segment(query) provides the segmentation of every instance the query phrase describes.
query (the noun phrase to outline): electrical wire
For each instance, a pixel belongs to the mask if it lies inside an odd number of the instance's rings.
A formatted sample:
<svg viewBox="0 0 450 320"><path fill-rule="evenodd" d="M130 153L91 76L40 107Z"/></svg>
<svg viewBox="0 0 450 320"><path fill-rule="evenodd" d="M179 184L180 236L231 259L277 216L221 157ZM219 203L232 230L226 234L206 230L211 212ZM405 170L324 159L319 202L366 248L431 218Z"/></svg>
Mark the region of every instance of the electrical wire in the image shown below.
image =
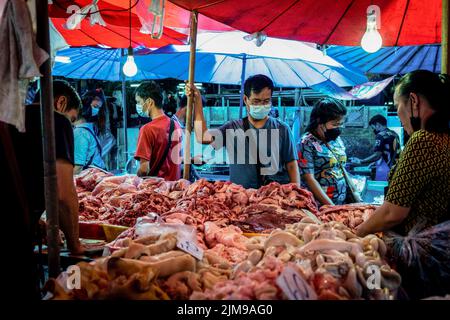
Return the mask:
<svg viewBox="0 0 450 320"><path fill-rule="evenodd" d="M131 21L131 0L129 0L129 8L130 6L129 13L129 47L131 47L131 39L132 35L131 28L132 28Z"/></svg>

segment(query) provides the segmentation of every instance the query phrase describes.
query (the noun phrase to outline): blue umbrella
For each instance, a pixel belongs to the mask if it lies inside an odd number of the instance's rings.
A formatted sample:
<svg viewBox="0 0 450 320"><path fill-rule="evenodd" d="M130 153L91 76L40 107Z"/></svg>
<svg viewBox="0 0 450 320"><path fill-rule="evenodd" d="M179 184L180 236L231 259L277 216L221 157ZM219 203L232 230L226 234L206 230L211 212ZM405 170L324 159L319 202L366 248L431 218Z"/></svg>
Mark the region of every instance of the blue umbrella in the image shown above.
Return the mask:
<svg viewBox="0 0 450 320"><path fill-rule="evenodd" d="M242 116L243 96L243 84L245 79L252 75L263 74L269 76L277 87L309 87L323 82L330 81L339 86L353 86L367 81L367 77L358 70L336 61L310 45L300 42L271 38L267 38L260 47L251 42L244 39L250 37L245 33L237 31L219 33L202 33L197 36L197 44L195 68L195 78L198 82L241 85L240 117ZM136 58L137 64L145 70L168 77L184 80L188 80L190 47L185 45L170 45L159 49L148 55L142 55Z"/></svg>
<svg viewBox="0 0 450 320"><path fill-rule="evenodd" d="M260 48L252 42L243 39L247 35L242 32L225 32L223 33L200 33L197 38L196 67L195 77L196 81L208 83L233 84L241 84L242 80L252 75L261 73L271 77L276 87L308 87L329 80L340 86L353 86L367 81L366 77L358 70L336 61L310 45L300 42L271 38L267 38ZM138 56L135 60L139 67L147 71L160 75L184 80L188 80L189 58L190 47L185 45L169 45L154 51L150 54Z"/></svg>
<svg viewBox="0 0 450 320"><path fill-rule="evenodd" d="M82 79L91 79L113 81L122 81L123 76L122 67L126 60L126 55L121 54L123 49L112 49L96 47L74 47L58 51L56 56L52 74L55 76L62 76L67 78ZM138 73L133 78L126 78L126 80L134 80L159 79L159 76L151 72L143 70L138 67ZM135 57L141 54L147 54L151 51L148 49L135 49L134 53Z"/></svg>
<svg viewBox="0 0 450 320"><path fill-rule="evenodd" d="M436 73L440 72L441 66L441 45L423 45L421 46L388 47L384 47L375 53L369 54L359 47L334 46L327 49L327 54L338 61L344 61L362 70L367 73L380 74L405 74L414 70L421 69L425 69Z"/></svg>

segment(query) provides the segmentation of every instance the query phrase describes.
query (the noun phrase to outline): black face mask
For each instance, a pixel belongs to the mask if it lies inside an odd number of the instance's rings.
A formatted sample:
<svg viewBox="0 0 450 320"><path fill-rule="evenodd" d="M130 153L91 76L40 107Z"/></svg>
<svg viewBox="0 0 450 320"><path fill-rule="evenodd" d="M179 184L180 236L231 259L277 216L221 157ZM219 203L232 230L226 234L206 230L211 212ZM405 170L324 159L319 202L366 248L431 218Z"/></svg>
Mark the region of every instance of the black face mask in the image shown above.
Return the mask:
<svg viewBox="0 0 450 320"><path fill-rule="evenodd" d="M329 142L335 140L340 136L342 132L341 128L335 128L331 129L326 129L325 134L324 132L326 142Z"/></svg>
<svg viewBox="0 0 450 320"><path fill-rule="evenodd" d="M412 105L412 101L411 104L411 114L410 121L413 131L413 132L417 131L421 129L421 120L420 116L418 117L414 117Z"/></svg>
<svg viewBox="0 0 450 320"><path fill-rule="evenodd" d="M410 121L413 131L413 132L417 131L421 129L421 118L419 117L410 117Z"/></svg>

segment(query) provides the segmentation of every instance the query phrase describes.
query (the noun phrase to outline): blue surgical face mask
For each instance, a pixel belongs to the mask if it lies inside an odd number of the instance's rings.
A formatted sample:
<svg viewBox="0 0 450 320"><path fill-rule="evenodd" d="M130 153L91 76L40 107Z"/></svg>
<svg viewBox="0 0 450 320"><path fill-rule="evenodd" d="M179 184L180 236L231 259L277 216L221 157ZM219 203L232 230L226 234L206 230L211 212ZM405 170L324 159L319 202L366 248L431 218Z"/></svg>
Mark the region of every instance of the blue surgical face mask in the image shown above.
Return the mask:
<svg viewBox="0 0 450 320"><path fill-rule="evenodd" d="M251 117L257 120L261 120L268 116L268 115L271 110L272 105L271 104L268 104L264 105L249 105L249 109L250 115Z"/></svg>
<svg viewBox="0 0 450 320"><path fill-rule="evenodd" d="M92 113L92 115L93 117L98 115L99 111L99 108L95 107L91 107Z"/></svg>
<svg viewBox="0 0 450 320"><path fill-rule="evenodd" d="M145 112L143 110L143 105L139 104L136 104L136 110L139 116L146 118L149 118L149 115Z"/></svg>

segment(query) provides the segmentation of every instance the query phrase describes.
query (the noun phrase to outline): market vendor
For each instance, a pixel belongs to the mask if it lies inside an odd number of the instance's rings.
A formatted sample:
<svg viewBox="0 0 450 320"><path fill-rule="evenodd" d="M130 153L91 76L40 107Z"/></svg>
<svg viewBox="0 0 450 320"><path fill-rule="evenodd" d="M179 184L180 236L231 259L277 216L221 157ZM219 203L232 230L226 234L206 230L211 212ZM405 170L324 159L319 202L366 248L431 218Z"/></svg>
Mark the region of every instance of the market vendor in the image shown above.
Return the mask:
<svg viewBox="0 0 450 320"><path fill-rule="evenodd" d="M309 123L299 145L299 164L302 180L302 184L313 193L316 200L323 205L343 204L346 202L347 190L347 185L342 168L345 166L347 158L344 144L340 136L347 111L345 107L339 101L329 98L318 100L311 113Z"/></svg>
<svg viewBox="0 0 450 320"><path fill-rule="evenodd" d="M352 166L364 166L372 163L376 163L376 172L375 181L387 181L389 171L399 158L400 152L400 142L398 134L394 131L388 128L387 127L387 121L385 117L379 114L374 116L370 119L369 124L372 128L376 136L375 141L374 153L365 159L360 159L355 157L349 159Z"/></svg>
<svg viewBox="0 0 450 320"><path fill-rule="evenodd" d="M78 199L73 177L74 161L74 140L72 127L69 119L74 120L77 116L81 105L81 101L76 91L68 82L61 80L54 80L53 85L54 105L55 109L54 118L56 165L56 172L58 192L59 224L66 238L68 248L74 255L84 252L79 240L78 209ZM27 204L30 212L30 224L37 229L38 222L45 208L44 181L41 111L39 100L40 95L38 93L33 104L26 106L26 132L21 133L13 129L11 134L21 175L25 188Z"/></svg>
<svg viewBox="0 0 450 320"><path fill-rule="evenodd" d="M186 86L188 95L193 93L195 102L194 119L194 128L197 141L204 144L212 144L216 150L226 147L230 163L230 181L246 188L258 188L273 181L283 184L290 183L300 184L296 149L291 131L287 125L279 120L269 116L272 103L272 95L274 87L272 80L264 75L256 75L248 78L244 84L244 102L246 106L248 116L242 119L231 121L214 130L207 130L206 123L203 112L203 106L200 93L194 85Z"/></svg>
<svg viewBox="0 0 450 320"><path fill-rule="evenodd" d="M450 133L449 124L450 118L449 97L450 87L447 75L439 75L425 70L418 70L405 75L397 84L394 95L394 102L397 107L398 115L405 130L411 137L405 146L396 167L390 175L388 190L384 203L375 212L372 217L358 227L357 234L363 236L372 233L390 230L394 231L401 236L406 236L411 232L416 232L428 227L450 220ZM420 277L422 271L417 266L411 265L398 265L407 273L402 275L405 279L404 284L410 289L409 293L414 296L421 295L446 293L450 292L450 284L449 273L443 272L445 266L448 271L449 262L448 250L443 256L434 258L437 264L428 268L427 282ZM449 239L447 230L446 241L438 243L443 248L450 248ZM444 284L448 286L446 292L437 292ZM423 258L431 262L433 257L428 256ZM442 278L442 274L446 274L447 278ZM409 241L415 241L413 236ZM431 242L426 245L431 247Z"/></svg>
<svg viewBox="0 0 450 320"><path fill-rule="evenodd" d="M137 176L158 176L170 181L174 181L180 179L180 174L181 154L180 150L181 146L181 129L179 123L165 115L162 106L163 97L161 88L155 81L142 82L135 92L136 106L136 110L141 117L151 118L151 121L143 126L139 131L138 142L135 155L135 159L140 162Z"/></svg>

